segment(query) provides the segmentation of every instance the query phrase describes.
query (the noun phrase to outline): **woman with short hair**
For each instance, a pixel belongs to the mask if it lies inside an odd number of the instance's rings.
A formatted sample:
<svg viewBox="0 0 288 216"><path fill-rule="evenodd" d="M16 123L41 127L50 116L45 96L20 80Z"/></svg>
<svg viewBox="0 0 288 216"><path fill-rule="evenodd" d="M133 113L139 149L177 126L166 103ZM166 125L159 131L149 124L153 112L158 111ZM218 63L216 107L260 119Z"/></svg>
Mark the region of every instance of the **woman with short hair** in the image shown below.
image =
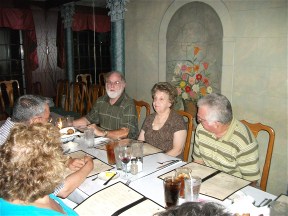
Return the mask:
<svg viewBox="0 0 288 216"><path fill-rule="evenodd" d="M178 114L174 109L173 111L173 106L177 96L177 91L174 86L167 82L159 82L154 85L151 91L153 100L153 107L155 112L150 115L146 117L139 135L138 139L146 142L152 145L165 151L168 155L176 157L183 158L182 152L185 144L187 134L186 125L182 116Z"/></svg>

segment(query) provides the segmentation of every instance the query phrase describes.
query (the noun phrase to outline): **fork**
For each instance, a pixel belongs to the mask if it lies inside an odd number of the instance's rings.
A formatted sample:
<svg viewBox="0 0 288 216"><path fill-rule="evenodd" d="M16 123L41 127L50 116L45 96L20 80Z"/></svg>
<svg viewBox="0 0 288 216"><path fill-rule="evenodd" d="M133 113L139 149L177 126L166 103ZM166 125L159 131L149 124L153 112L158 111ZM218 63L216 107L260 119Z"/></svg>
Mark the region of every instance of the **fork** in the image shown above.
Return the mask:
<svg viewBox="0 0 288 216"><path fill-rule="evenodd" d="M168 162L176 161L178 160L167 160L169 161L159 162L156 163L160 164L164 164Z"/></svg>

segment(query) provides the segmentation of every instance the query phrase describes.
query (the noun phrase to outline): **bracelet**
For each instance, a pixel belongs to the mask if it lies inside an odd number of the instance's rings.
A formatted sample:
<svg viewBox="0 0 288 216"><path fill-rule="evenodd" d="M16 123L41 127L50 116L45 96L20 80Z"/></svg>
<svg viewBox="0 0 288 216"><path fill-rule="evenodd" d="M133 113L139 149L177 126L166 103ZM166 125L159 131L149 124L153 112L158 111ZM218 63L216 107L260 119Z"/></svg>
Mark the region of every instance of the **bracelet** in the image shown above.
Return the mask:
<svg viewBox="0 0 288 216"><path fill-rule="evenodd" d="M106 137L108 133L108 131L106 130L103 131L104 133L103 137Z"/></svg>

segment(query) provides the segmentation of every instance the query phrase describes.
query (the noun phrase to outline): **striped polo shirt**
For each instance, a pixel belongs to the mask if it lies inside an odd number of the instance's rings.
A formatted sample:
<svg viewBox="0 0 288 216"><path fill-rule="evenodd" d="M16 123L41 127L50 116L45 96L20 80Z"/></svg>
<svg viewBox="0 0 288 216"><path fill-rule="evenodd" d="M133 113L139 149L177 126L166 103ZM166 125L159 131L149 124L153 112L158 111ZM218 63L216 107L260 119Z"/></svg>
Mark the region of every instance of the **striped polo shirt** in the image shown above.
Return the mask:
<svg viewBox="0 0 288 216"><path fill-rule="evenodd" d="M216 137L215 134L209 132L203 128L202 124L199 124L196 130L194 148L193 156L194 160L203 160L206 165L227 173L250 181L254 181L260 179L259 157L258 150L258 144L255 138L247 126L246 126L239 121L234 118L233 119L226 133L223 137L219 138Z"/></svg>

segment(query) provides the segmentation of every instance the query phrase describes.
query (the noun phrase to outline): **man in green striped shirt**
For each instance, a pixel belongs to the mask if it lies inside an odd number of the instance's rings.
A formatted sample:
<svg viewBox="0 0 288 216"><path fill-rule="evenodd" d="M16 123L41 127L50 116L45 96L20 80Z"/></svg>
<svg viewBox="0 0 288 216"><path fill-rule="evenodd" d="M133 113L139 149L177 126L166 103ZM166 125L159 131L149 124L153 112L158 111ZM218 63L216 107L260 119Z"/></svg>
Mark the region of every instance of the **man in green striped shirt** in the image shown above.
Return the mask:
<svg viewBox="0 0 288 216"><path fill-rule="evenodd" d="M193 157L193 161L204 164L227 173L253 182L254 186L260 178L259 160L258 149L258 144L255 138L249 129L249 128L233 117L232 108L228 99L223 95L212 93L200 99L197 104L198 107L197 120L199 124L196 130Z"/></svg>
<svg viewBox="0 0 288 216"><path fill-rule="evenodd" d="M133 139L137 139L138 135L138 120L136 108L134 102L134 100L127 95L124 90L125 90L126 82L124 77L121 73L116 71L108 72L105 78L105 82L106 94L103 96L97 99L90 112L85 116L73 121L73 126L77 127L82 126L87 126L94 129L95 135L100 136L108 137L114 139L123 138L127 137Z"/></svg>

